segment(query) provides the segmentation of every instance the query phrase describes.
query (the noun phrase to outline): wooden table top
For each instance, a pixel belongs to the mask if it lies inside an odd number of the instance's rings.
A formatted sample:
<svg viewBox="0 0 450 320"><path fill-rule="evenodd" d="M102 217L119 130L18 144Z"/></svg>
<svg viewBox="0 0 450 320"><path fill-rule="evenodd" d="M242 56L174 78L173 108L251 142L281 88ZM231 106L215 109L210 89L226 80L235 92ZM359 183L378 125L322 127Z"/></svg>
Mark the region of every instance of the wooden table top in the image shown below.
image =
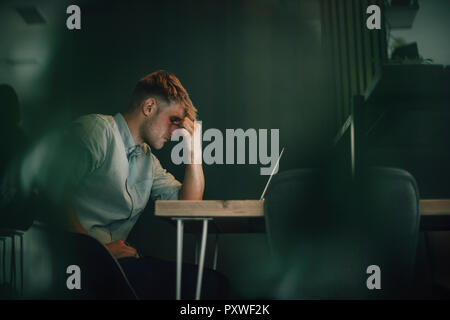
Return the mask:
<svg viewBox="0 0 450 320"><path fill-rule="evenodd" d="M157 200L155 203L155 216L163 218L214 218L209 224L208 233L265 233L264 212L264 200L204 200L200 201L186 200ZM184 225L185 232L190 233L197 233L201 232L202 225L200 221L186 221Z"/></svg>
<svg viewBox="0 0 450 320"><path fill-rule="evenodd" d="M420 200L420 211L421 215L429 216L430 215L450 215L450 199L424 199Z"/></svg>
<svg viewBox="0 0 450 320"><path fill-rule="evenodd" d="M166 217L180 217L184 216L189 217L253 217L264 216L264 200L203 200L199 201L189 200L157 200L155 206L155 215ZM450 199L420 199L420 213L427 216L434 215L450 215Z"/></svg>
<svg viewBox="0 0 450 320"><path fill-rule="evenodd" d="M420 223L420 227L422 231L445 231L450 230L450 199L421 199L420 202L420 212L421 216Z"/></svg>
<svg viewBox="0 0 450 320"><path fill-rule="evenodd" d="M265 228L264 223L264 200L204 200L200 201L184 200L157 200L155 203L155 215L160 217L169 218L214 218L210 232L228 233L255 232L264 232ZM421 219L421 230L426 231L450 230L450 199L421 199L419 203ZM191 223L194 227L193 231L197 231L201 226L200 224Z"/></svg>
<svg viewBox="0 0 450 320"><path fill-rule="evenodd" d="M157 200L155 203L155 215L163 217L210 217L219 218L224 217L235 218L264 217L264 200L203 200L199 201L189 200Z"/></svg>

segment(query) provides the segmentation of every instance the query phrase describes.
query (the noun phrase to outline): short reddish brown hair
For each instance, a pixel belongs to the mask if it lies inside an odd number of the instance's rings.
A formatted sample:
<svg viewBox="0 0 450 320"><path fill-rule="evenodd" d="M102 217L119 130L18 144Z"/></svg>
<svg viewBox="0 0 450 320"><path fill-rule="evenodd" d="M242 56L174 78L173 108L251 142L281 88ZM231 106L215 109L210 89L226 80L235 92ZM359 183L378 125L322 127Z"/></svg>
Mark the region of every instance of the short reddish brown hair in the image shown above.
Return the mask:
<svg viewBox="0 0 450 320"><path fill-rule="evenodd" d="M139 80L134 90L131 104L131 108L137 108L143 100L151 97L162 100L168 104L175 102L180 103L185 109L186 116L193 121L197 116L197 109L193 104L188 94L177 77L169 72L163 70L159 70L148 75Z"/></svg>

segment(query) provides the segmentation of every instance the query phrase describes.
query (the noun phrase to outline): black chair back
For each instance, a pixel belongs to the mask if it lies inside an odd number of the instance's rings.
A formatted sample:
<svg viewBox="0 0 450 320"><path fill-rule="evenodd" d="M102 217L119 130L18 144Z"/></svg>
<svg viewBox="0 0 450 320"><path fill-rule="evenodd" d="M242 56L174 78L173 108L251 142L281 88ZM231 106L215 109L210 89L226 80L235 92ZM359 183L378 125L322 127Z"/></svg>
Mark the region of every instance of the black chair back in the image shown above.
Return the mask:
<svg viewBox="0 0 450 320"><path fill-rule="evenodd" d="M279 279L272 298L293 299L356 299L399 298L406 297L412 282L419 227L419 194L414 178L406 171L389 168L371 168L361 172L357 183L343 179L336 174L316 169L299 169L279 173L274 177L266 198L266 226L274 258L277 262ZM367 268L373 265L380 267L381 289L369 289L366 282L373 272Z"/></svg>

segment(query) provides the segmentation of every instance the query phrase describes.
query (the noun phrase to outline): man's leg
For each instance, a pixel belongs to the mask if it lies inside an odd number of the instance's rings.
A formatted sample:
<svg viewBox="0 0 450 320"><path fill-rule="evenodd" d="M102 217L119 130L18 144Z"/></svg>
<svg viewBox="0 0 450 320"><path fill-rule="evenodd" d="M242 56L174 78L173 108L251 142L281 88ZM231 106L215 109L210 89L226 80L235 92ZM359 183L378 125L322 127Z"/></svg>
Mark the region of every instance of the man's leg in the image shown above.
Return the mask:
<svg viewBox="0 0 450 320"><path fill-rule="evenodd" d="M147 256L139 258L123 258L118 260L122 267L128 279L138 295L142 299L175 299L176 267L176 262L166 261L152 257ZM228 281L225 276L216 271L206 268L203 270L203 278L201 299L228 299L229 287ZM198 267L195 265L185 263L182 268L182 299L195 299L195 293L197 281Z"/></svg>

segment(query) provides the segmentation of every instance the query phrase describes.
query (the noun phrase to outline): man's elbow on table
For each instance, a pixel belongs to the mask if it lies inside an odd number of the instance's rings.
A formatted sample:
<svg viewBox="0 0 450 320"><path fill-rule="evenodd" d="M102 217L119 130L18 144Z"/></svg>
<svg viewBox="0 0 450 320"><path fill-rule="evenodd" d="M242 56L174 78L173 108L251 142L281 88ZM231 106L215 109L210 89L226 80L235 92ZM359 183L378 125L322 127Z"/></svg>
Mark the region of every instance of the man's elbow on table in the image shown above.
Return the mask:
<svg viewBox="0 0 450 320"><path fill-rule="evenodd" d="M182 186L180 190L179 197L180 200L202 200L203 196L205 183L204 178L203 172L201 166L202 165L188 165L186 169L184 181ZM191 166L196 166L196 168L187 168Z"/></svg>
<svg viewBox="0 0 450 320"><path fill-rule="evenodd" d="M183 187L185 186L184 183L181 189L180 188L179 196L179 200L202 200L203 197L204 187L199 188L195 189L191 188L187 188Z"/></svg>

